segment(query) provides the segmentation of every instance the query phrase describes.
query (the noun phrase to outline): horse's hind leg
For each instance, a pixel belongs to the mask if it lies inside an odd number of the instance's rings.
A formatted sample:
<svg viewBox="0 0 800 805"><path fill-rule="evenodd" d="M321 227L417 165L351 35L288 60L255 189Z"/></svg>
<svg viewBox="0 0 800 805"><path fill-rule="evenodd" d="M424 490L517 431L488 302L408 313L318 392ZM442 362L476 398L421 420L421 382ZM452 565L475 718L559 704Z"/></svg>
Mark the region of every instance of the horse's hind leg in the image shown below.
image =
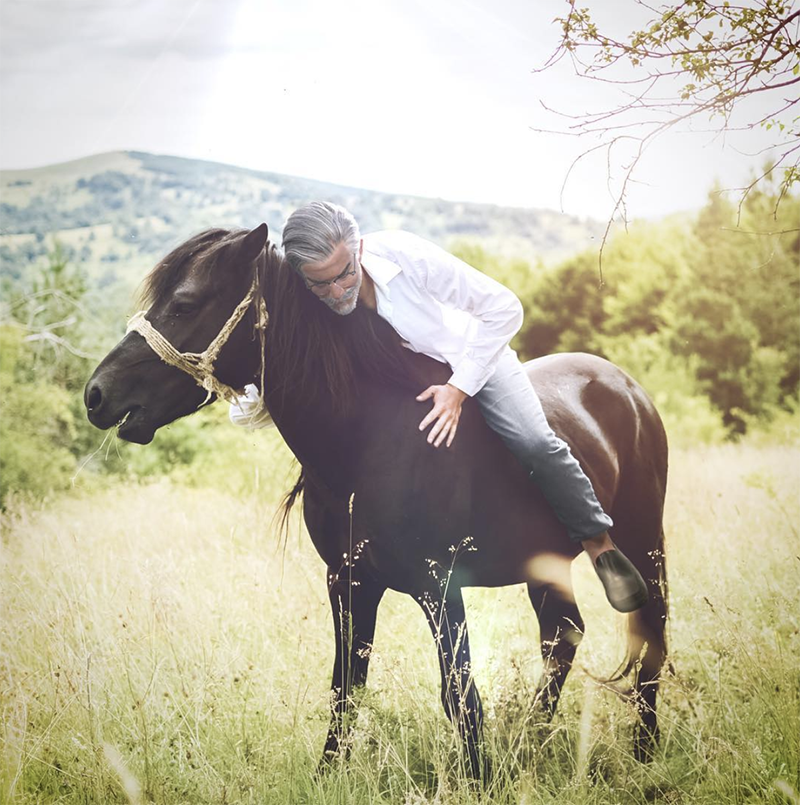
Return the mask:
<svg viewBox="0 0 800 805"><path fill-rule="evenodd" d="M528 593L539 621L543 671L537 689L537 701L548 720L554 714L563 685L570 670L577 648L583 636L584 624L576 604L567 566L558 584L539 581L528 583Z"/></svg>
<svg viewBox="0 0 800 805"><path fill-rule="evenodd" d="M661 673L666 657L666 640L667 598L665 558L663 550L663 532L660 532L658 545L643 558L638 566L648 585L650 596L647 605L630 616L629 627L629 639L632 645L644 644L635 686L636 704L640 717L634 737L634 755L640 762L650 762L659 739L659 732L656 705Z"/></svg>
<svg viewBox="0 0 800 805"><path fill-rule="evenodd" d="M660 522L640 523L635 527L626 522L624 517L614 515L616 524L611 536L637 568L647 583L649 598L645 606L628 616L628 654L620 676L636 669L634 689L634 700L640 719L634 734L634 757L643 763L652 759L659 737L657 701L661 671L666 657L667 592L663 532Z"/></svg>

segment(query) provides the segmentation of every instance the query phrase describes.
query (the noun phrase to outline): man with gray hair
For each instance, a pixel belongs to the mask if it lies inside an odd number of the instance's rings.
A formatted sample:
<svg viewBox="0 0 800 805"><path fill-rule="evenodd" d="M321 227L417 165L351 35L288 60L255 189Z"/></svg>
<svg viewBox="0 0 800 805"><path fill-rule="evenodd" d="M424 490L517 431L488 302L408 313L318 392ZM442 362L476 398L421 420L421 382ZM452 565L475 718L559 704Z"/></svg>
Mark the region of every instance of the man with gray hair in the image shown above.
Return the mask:
<svg viewBox="0 0 800 805"><path fill-rule="evenodd" d="M403 231L384 231L361 236L356 220L344 207L325 202L313 202L292 212L283 231L283 246L287 263L300 274L308 290L336 314L349 315L359 303L374 310L398 332L405 346L449 365L453 373L446 384L430 386L417 396L418 402L433 401L433 406L418 426L421 432L430 427L426 440L435 448L452 445L456 434L462 405L467 396L474 397L486 421L529 472L573 540L579 541L590 556L612 606L625 613L639 608L647 602L647 588L640 574L609 538L610 517L603 511L590 481L567 446L549 427L538 397L509 342L522 325L522 305L510 290L428 241ZM245 401L239 412L232 408L232 420L247 426L248 405Z"/></svg>

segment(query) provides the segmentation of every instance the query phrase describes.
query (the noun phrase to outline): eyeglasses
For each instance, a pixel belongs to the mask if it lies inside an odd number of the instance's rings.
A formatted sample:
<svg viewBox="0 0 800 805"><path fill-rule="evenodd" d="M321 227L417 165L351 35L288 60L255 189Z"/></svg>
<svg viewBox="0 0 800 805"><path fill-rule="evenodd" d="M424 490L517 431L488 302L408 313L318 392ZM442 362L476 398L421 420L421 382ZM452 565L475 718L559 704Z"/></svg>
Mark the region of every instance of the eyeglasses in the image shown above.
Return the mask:
<svg viewBox="0 0 800 805"><path fill-rule="evenodd" d="M357 273L356 264L357 266L356 256L354 252L353 257L353 262L349 263L342 273L333 279L321 281L313 281L305 278L306 287L319 297L328 296L334 283L342 290L347 290L352 286Z"/></svg>

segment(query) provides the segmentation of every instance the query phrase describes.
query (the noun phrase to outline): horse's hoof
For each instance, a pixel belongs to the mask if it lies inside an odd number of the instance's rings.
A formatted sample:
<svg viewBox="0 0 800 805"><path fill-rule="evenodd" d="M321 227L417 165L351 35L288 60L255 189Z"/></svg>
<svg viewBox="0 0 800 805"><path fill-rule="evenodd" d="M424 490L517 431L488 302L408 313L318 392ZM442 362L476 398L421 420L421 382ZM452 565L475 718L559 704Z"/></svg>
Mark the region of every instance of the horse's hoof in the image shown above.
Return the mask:
<svg viewBox="0 0 800 805"><path fill-rule="evenodd" d="M651 763L654 759L655 753L658 745L659 737L658 728L651 730L644 726L638 726L635 731L633 752L635 760L641 763Z"/></svg>
<svg viewBox="0 0 800 805"><path fill-rule="evenodd" d="M472 781L475 785L485 789L489 786L492 780L493 774L492 764L488 758L482 756L478 758L471 758L470 761L469 773Z"/></svg>
<svg viewBox="0 0 800 805"><path fill-rule="evenodd" d="M342 756L340 749L333 750L325 749L315 771L315 778L321 778L328 774L336 763Z"/></svg>

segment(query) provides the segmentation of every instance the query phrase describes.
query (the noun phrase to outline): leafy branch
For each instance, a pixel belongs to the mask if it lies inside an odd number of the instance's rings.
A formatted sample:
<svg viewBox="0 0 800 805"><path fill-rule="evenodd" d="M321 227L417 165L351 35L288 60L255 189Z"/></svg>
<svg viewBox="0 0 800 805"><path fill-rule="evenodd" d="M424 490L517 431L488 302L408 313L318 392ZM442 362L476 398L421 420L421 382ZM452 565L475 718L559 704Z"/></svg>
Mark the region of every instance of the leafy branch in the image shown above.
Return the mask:
<svg viewBox="0 0 800 805"><path fill-rule="evenodd" d="M568 15L555 19L563 31L558 47L537 73L546 71L565 58L570 60L575 73L583 79L617 87L624 94L625 101L596 112L569 114L545 107L565 121L565 127L557 131L540 128L536 131L601 140L576 157L565 179L565 185L575 165L590 154L605 149L610 170L618 145L633 145L632 157L623 166L621 188L613 194L615 204L603 240L603 245L618 213L626 220L625 198L642 156L652 142L666 132L698 120L706 121L714 134L762 129L774 137L770 149L776 154L768 168L740 190L740 207L755 186L779 168L783 168L778 203L800 179L800 118L797 114L800 83L800 12L790 0L754 0L750 3L714 2L695 0L655 8L640 0L635 3L650 13L650 22L620 39L595 24L589 8L576 6L576 0L568 0ZM750 114L742 125L734 125L733 111L756 96L767 110Z"/></svg>

